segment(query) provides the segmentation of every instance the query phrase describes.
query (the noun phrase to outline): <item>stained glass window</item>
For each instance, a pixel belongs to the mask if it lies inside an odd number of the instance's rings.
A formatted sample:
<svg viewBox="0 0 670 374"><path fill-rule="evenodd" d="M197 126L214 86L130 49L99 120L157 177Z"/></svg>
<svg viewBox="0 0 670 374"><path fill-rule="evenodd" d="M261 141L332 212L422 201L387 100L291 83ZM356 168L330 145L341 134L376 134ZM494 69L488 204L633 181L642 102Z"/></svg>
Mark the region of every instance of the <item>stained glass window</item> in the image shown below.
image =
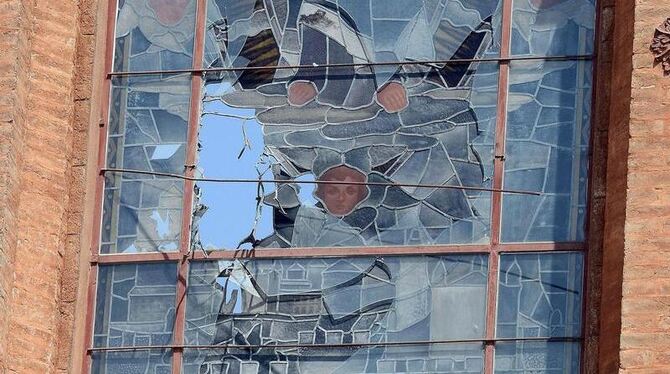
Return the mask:
<svg viewBox="0 0 670 374"><path fill-rule="evenodd" d="M171 351L166 349L149 349L142 351L115 351L111 348L166 345L172 343L175 318L175 302L177 267L175 262L162 264L133 264L101 266L99 270L94 335L94 347L102 348L93 358L93 371L100 373L121 373L126 372L139 373L152 372L159 373L170 372L171 364Z"/></svg>
<svg viewBox="0 0 670 374"><path fill-rule="evenodd" d="M192 64L194 45L196 10L197 0L118 0L118 12L116 18L114 71L123 71L171 70L181 68L190 68Z"/></svg>
<svg viewBox="0 0 670 374"><path fill-rule="evenodd" d="M112 109L108 128L107 151L107 167L137 170L147 172L182 173L185 164L187 127L190 97L190 79L189 75L163 76L153 75L149 76L117 78L113 81L111 94ZM101 253L128 253L154 251L177 251L179 244L183 203L184 185L182 180L145 174L107 174L104 195L103 222L101 245Z"/></svg>
<svg viewBox="0 0 670 374"><path fill-rule="evenodd" d="M360 373L369 372L387 372L385 367L416 366L415 372L433 372L447 361L459 363L468 372L478 372L483 365L481 344L461 343L457 341L482 339L485 332L487 269L486 257L481 255L435 257L409 257L269 260L203 262L192 265L190 273L186 317L186 342L196 345L224 345L236 344L262 346L267 348L254 350L222 348L219 352L192 352L184 363L186 372L206 372L214 367L226 366L233 372L240 370L238 364L256 365L262 373L278 363L288 366L292 372L311 372L320 368L334 372ZM450 344L430 343L453 340ZM440 323L449 318L454 323ZM384 343L396 344L387 348Z"/></svg>
<svg viewBox="0 0 670 374"><path fill-rule="evenodd" d="M109 7L113 54L107 57L105 144L97 189L100 217L93 236L91 309L85 370L97 373L201 373L579 373L582 348L588 202L589 159L595 3L589 0L120 0Z"/></svg>

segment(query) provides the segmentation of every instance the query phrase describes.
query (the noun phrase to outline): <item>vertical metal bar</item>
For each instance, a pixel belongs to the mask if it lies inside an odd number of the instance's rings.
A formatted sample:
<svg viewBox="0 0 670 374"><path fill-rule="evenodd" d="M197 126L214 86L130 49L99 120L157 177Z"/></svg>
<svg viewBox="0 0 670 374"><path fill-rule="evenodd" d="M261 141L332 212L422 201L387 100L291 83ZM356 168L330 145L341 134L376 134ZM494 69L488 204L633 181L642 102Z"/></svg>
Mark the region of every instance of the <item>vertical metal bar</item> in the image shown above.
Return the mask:
<svg viewBox="0 0 670 374"><path fill-rule="evenodd" d="M97 173L95 184L95 205L93 215L94 221L92 227L90 249L92 257L96 257L99 252L104 186L104 176L100 171L106 164L107 135L110 112L111 78L109 74L112 70L114 54L114 37L116 20L117 0L107 0L107 20L104 70L105 78L103 85L101 99L101 115L99 123L98 136ZM92 360L87 348L93 342L93 335L98 269L98 263L91 263L89 267L84 340L81 373L90 373Z"/></svg>
<svg viewBox="0 0 670 374"><path fill-rule="evenodd" d="M501 190L503 185L504 175L505 147L507 114L508 85L509 77L509 56L511 32L512 0L503 0L503 7L501 45L501 57L505 59L500 62L499 67L498 90L498 95L495 136L493 189ZM492 218L491 229L492 243L494 246L500 243L502 193L493 191L492 194Z"/></svg>
<svg viewBox="0 0 670 374"><path fill-rule="evenodd" d="M579 215L579 197L580 185L579 180L581 168L581 161L582 157L581 150L581 141L583 124L584 96L584 85L586 72L584 62L576 61L577 67L577 74L575 85L576 89L575 96L575 125L573 135L574 154L571 177L572 183L571 193L572 199L570 209L570 216L568 223L570 226L570 233L569 240L577 240L577 233L579 229L577 224ZM586 34L581 27L579 31L578 42L580 53L584 51L586 43Z"/></svg>
<svg viewBox="0 0 670 374"><path fill-rule="evenodd" d="M513 0L502 0L501 48L500 53L501 61L499 65L498 94L495 141L495 148L493 185L494 189L502 189L504 176L505 144L507 113L507 105L509 70L509 61L511 41L512 18ZM498 281L499 257L499 247L501 230L502 192L492 192L491 227L491 242L492 246L489 255L488 284L487 291L486 337L484 373L490 374L494 372L495 347L493 343L495 339Z"/></svg>
<svg viewBox="0 0 670 374"><path fill-rule="evenodd" d="M494 372L495 340L495 330L497 303L497 290L499 262L499 255L497 251L493 250L490 252L489 263L487 289L487 303L486 326L486 342L484 356L485 360L484 369L484 373L491 374Z"/></svg>
<svg viewBox="0 0 670 374"><path fill-rule="evenodd" d="M573 131L573 138L574 154L571 177L572 184L571 191L571 197L570 216L568 223L570 226L570 240L576 240L578 231L580 190L581 184L580 177L582 157L581 141L582 136L584 103L584 85L586 72L584 62L576 61L578 65L577 70L575 86L575 123ZM584 311L586 311L584 295L586 281L586 268L583 266L587 263L585 254L582 263L582 290L581 309L579 314L582 325L582 330L580 334L583 338ZM579 51L584 51L586 46L586 34L583 28L580 26L578 38ZM565 367L570 367L569 363L574 362L573 351L570 349L565 360ZM575 277L568 280L568 287L574 289ZM567 310L574 310L571 297ZM581 354L576 358L580 363L580 369L582 365ZM571 269L574 269L576 264L570 261ZM585 346L583 340L580 349Z"/></svg>
<svg viewBox="0 0 670 374"><path fill-rule="evenodd" d="M186 293L189 261L188 254L191 248L190 240L192 215L192 208L194 196L194 181L185 180L182 213L182 222L180 240L180 251L182 255L179 264L176 292L176 308L173 338L173 344L179 346L184 345L186 297ZM191 77L191 94L186 149L186 156L185 175L192 178L195 173L195 164L197 160L197 149L203 79L202 73L194 72ZM203 66L205 28L207 4L207 0L196 0L196 15L192 70L201 70ZM180 374L183 360L183 348L174 348L172 360L172 374Z"/></svg>

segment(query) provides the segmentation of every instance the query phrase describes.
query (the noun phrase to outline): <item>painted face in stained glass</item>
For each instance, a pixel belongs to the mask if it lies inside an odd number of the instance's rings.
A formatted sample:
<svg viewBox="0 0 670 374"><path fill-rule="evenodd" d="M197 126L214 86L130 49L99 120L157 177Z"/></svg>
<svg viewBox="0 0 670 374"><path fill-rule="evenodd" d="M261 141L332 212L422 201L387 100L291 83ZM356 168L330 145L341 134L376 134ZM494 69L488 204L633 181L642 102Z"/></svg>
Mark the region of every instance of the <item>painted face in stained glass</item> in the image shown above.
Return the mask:
<svg viewBox="0 0 670 374"><path fill-rule="evenodd" d="M352 212L355 207L368 196L368 190L366 186L357 184L347 185L349 184L321 184L316 191L316 195L330 213L336 216L344 216ZM361 183L366 181L365 175L354 169L342 165L327 170L318 180L323 181L354 182Z"/></svg>

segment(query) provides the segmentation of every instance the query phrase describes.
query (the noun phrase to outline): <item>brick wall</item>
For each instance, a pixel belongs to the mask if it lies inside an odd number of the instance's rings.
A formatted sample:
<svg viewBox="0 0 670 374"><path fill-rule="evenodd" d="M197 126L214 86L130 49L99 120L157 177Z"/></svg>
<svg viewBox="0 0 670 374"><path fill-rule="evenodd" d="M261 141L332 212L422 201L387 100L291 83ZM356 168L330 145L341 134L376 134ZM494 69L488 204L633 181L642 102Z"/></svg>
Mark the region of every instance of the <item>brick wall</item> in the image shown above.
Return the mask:
<svg viewBox="0 0 670 374"><path fill-rule="evenodd" d="M5 373L8 367L7 354L10 308L12 298L13 272L17 238L16 229L19 195L19 170L22 158L19 150L23 148L23 126L25 122L24 104L28 89L27 76L30 45L30 8L24 6L20 0L0 1L0 64L0 124L0 372Z"/></svg>
<svg viewBox="0 0 670 374"><path fill-rule="evenodd" d="M661 67L655 67L648 47L655 30L670 14L670 2L663 0L637 0L634 13L634 30L632 44L632 64L628 159L626 212L621 311L620 368L626 373L651 372L670 373L670 279L670 77L663 77Z"/></svg>
<svg viewBox="0 0 670 374"><path fill-rule="evenodd" d="M0 132L0 372L31 373L74 372L69 369L72 346L73 321L80 289L80 258L83 208L85 204L87 171L89 144L90 107L92 71L91 66L95 42L95 2L83 0L0 0Z"/></svg>
<svg viewBox="0 0 670 374"><path fill-rule="evenodd" d="M608 149L603 262L600 337L600 373L666 373L670 372L670 237L670 107L670 78L663 76L661 67L654 67L649 45L655 28L670 16L670 3L664 0L615 1L611 77L611 99L608 135Z"/></svg>

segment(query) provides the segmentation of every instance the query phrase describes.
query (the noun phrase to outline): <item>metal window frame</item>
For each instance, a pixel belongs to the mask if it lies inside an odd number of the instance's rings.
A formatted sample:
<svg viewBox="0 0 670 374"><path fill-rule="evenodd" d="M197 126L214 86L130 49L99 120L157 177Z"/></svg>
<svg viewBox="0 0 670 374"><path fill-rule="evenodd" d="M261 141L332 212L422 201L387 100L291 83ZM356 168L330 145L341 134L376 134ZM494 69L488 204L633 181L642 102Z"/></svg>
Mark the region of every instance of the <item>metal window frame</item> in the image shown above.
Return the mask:
<svg viewBox="0 0 670 374"><path fill-rule="evenodd" d="M584 373L584 336L586 329L589 251L588 244L589 240L593 173L589 173L586 201L586 213L585 241L576 242L500 243L504 170L508 89L510 62L528 60L592 60L591 124L593 124L597 80L593 72L597 64L596 48L592 56L510 56L513 6L513 0L502 0L501 52L498 58L474 59L470 61L493 62L498 63L498 96L495 132L493 188L491 203L491 242L486 244L418 246L303 248L217 251L209 253L191 252L190 245L191 213L193 201L195 168L201 102L203 74L210 70L203 67L203 62L207 0L196 0L196 12L192 68L172 71L119 72L113 70L117 8L118 0L107 0L106 37L104 72L106 78L103 86L101 120L98 133L97 176L95 183L94 222L92 226L88 280L84 355L81 372L90 374L93 352L150 349L172 349L172 374L181 373L184 349L213 348L208 346L188 346L184 344L186 293L189 263L193 261L238 259L299 258L392 255L396 256L476 253L489 255L485 337L471 342L481 342L484 347L484 374L494 374L495 342L536 340L575 341L581 343L580 370ZM101 232L108 125L111 102L112 79L117 76L159 73L191 73L191 95L187 135L187 148L184 187L181 233L179 251L165 253L99 254ZM582 253L584 259L582 287L582 331L579 337L530 339L526 338L498 339L495 335L497 310L498 278L500 254L532 252L537 253L550 253L557 251L573 251ZM105 349L92 347L98 272L99 265L146 263L173 262L178 266L175 303L176 313L172 344L164 346ZM595 126L591 126L589 157L589 170L593 171L593 143ZM599 40L600 11L596 6L595 41ZM450 342L410 342L410 344L445 344Z"/></svg>

